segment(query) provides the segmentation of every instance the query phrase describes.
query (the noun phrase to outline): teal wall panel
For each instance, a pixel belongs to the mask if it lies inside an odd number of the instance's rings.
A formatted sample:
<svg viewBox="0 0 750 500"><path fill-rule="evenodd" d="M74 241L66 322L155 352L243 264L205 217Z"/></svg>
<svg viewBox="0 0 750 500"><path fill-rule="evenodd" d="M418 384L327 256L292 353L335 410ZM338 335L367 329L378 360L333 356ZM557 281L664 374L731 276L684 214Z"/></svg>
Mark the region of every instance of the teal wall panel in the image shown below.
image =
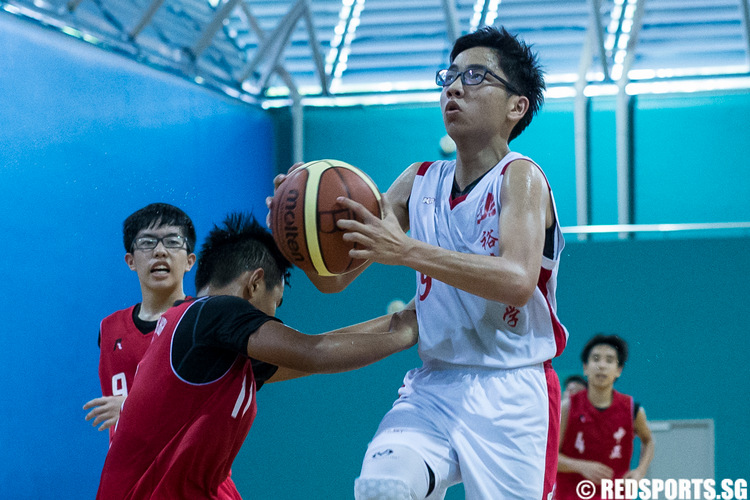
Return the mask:
<svg viewBox="0 0 750 500"><path fill-rule="evenodd" d="M635 162L634 179L636 192L635 215L637 223L692 222L696 223L750 221L750 135L747 131L750 114L750 93L717 93L711 94L652 96L639 96L635 113Z"/></svg>
<svg viewBox="0 0 750 500"><path fill-rule="evenodd" d="M750 465L750 436L743 431L750 408L750 385L744 359L750 348L747 319L750 314L750 296L746 284L748 274L740 262L750 243L749 237L649 241L629 241L574 243L569 240L563 255L559 276L558 311L571 336L564 354L552 363L561 377L581 371L580 353L587 340L598 332L617 333L630 343L630 357L615 388L634 396L646 409L648 418L654 420L711 418L715 420L716 450L715 463L716 479L746 478Z"/></svg>

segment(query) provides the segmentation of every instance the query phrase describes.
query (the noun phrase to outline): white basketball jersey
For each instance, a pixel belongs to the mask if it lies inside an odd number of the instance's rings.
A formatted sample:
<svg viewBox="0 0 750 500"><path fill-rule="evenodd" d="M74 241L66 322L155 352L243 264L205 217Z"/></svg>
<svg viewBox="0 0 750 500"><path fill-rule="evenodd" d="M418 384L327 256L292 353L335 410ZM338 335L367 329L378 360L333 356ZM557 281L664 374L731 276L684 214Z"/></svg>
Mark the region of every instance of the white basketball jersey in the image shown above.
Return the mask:
<svg viewBox="0 0 750 500"><path fill-rule="evenodd" d="M552 198L555 221L554 230L547 233L554 241L546 243L552 257L543 256L538 284L529 303L519 308L479 297L418 273L416 305L419 324L419 352L424 365L439 368L454 366L471 366L508 369L540 363L562 354L569 334L557 318L555 294L559 257L565 244ZM409 217L412 237L430 244L462 253L498 255L499 218L502 207L500 196L503 175L508 164L517 159L532 160L517 153L509 153L473 187L469 193L452 200L451 195L456 161L442 161L422 163L414 180L409 203Z"/></svg>

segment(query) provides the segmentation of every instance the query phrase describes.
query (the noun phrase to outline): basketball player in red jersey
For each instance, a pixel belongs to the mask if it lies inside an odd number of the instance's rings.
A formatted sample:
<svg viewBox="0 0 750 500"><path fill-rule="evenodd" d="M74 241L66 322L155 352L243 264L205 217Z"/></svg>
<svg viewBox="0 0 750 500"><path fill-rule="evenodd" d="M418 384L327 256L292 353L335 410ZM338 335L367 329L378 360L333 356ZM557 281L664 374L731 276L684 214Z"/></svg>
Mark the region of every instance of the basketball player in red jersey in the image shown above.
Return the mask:
<svg viewBox="0 0 750 500"><path fill-rule="evenodd" d="M572 395L569 401L563 401L557 481L555 496L556 500L578 500L577 485L584 480L591 481L597 489L593 498L601 498L600 484L602 479L628 478L638 480L644 477L654 455L654 445L644 409L634 402L633 397L614 391L614 384L621 374L628 355L627 343L618 336L598 334L588 341L581 354L585 376L588 381L587 389ZM630 470L635 435L641 439L641 451L638 466Z"/></svg>
<svg viewBox="0 0 750 500"><path fill-rule="evenodd" d="M163 203L153 203L131 214L123 223L123 241L126 252L125 261L130 269L136 272L140 283L142 302L109 315L101 322L99 334L100 357L99 376L103 395L86 403L83 408L89 411L85 418L93 421L100 431L108 429L111 441L124 399L132 385L137 366L150 343L158 318L177 301L186 298L183 287L183 277L194 265L196 257L193 252L196 242L196 235L193 223L186 213L177 207Z"/></svg>
<svg viewBox="0 0 750 500"><path fill-rule="evenodd" d="M417 339L416 316L412 309L321 335L305 335L282 324L273 316L282 300L285 283L291 265L277 248L270 233L252 218L241 214L233 214L211 231L200 253L196 275L197 287L208 295L182 302L164 313L158 323L152 343L141 361L132 387L126 400L103 468L97 498L101 500L120 499L222 499L218 491L249 431L257 411L255 393L264 383L290 379L313 373L330 373L356 369L414 345Z"/></svg>

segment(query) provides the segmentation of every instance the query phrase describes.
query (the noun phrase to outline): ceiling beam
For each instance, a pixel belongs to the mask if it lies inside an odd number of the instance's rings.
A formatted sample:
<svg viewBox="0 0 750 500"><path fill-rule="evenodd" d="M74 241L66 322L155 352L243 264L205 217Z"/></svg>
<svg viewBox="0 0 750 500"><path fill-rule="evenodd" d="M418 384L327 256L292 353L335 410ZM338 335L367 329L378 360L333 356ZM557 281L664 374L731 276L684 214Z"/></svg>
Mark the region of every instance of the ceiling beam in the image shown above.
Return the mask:
<svg viewBox="0 0 750 500"><path fill-rule="evenodd" d="M489 4L490 0L484 0L483 4L482 9L481 15L476 28L480 28L486 24L486 21L489 8Z"/></svg>
<svg viewBox="0 0 750 500"><path fill-rule="evenodd" d="M610 81L611 79L610 71L606 53L604 35L604 28L601 21L601 0L589 0L591 23L590 27L597 50L604 75L604 81Z"/></svg>
<svg viewBox="0 0 750 500"><path fill-rule="evenodd" d="M241 0L227 0L217 12L206 28L203 31L200 38L191 49L190 49L194 58L197 59L204 50L208 47L215 36L217 31L222 27L224 21L231 13L240 1Z"/></svg>
<svg viewBox="0 0 750 500"><path fill-rule="evenodd" d="M455 0L442 0L443 11L445 16L447 34L449 43L452 46L459 36L460 30L456 8Z"/></svg>
<svg viewBox="0 0 750 500"><path fill-rule="evenodd" d="M71 0L66 4L66 8L69 13L73 13L77 8L82 1L83 0Z"/></svg>
<svg viewBox="0 0 750 500"><path fill-rule="evenodd" d="M135 27L131 30L129 34L129 38L134 41L142 31L151 21L156 13L163 4L164 0L154 0L150 5Z"/></svg>
<svg viewBox="0 0 750 500"><path fill-rule="evenodd" d="M750 65L750 4L749 0L739 0L740 5L743 34L745 45L746 60Z"/></svg>
<svg viewBox="0 0 750 500"><path fill-rule="evenodd" d="M320 45L318 40L310 6L309 1L305 0L306 7L304 11L304 17L306 26L308 33L308 39L310 48L312 52L313 60L321 84L322 92L326 96L330 94L330 80L325 71L325 61L320 49Z"/></svg>
<svg viewBox="0 0 750 500"><path fill-rule="evenodd" d="M252 13L246 2L242 2L240 5L241 10L245 17L248 24L259 40L262 45L266 40L267 36L257 19ZM287 86L293 99L298 99L300 98L298 90L292 77L282 65L278 65L275 69L276 72Z"/></svg>
<svg viewBox="0 0 750 500"><path fill-rule="evenodd" d="M273 33L266 37L259 46L251 61L241 70L237 79L241 83L247 80L255 73L257 68L263 63L266 62L265 68L261 70L259 77L256 80L256 85L260 93L265 86L268 79L275 69L282 54L300 18L304 13L304 9L307 8L305 0L298 0L289 10L279 23Z"/></svg>

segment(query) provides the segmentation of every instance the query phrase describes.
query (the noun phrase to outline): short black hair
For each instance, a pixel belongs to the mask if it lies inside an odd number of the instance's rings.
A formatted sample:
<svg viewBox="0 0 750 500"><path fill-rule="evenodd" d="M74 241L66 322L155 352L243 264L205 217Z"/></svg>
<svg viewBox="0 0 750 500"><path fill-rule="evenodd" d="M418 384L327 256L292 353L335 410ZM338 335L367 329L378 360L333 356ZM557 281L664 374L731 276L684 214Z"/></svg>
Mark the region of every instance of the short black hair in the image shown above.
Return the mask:
<svg viewBox="0 0 750 500"><path fill-rule="evenodd" d="M587 381L585 377L581 375L575 374L567 377L564 382L563 387L567 387L567 385L574 382L579 383L585 386L588 386Z"/></svg>
<svg viewBox="0 0 750 500"><path fill-rule="evenodd" d="M461 52L474 47L487 47L494 50L498 57L498 63L511 85L529 100L529 108L526 113L514 127L509 137L509 142L518 136L531 122L536 113L541 109L544 99L544 91L546 87L544 80L544 73L536 55L526 43L510 33L503 27L485 26L471 33L466 34L457 39L450 54L451 64Z"/></svg>
<svg viewBox="0 0 750 500"><path fill-rule="evenodd" d="M218 287L224 286L236 279L242 272L259 268L264 269L264 280L267 287L274 287L284 279L288 285L291 265L278 248L270 232L266 229L250 214L235 212L229 214L220 225L214 225L202 246L198 258L195 279L195 286L197 294L208 284Z"/></svg>
<svg viewBox="0 0 750 500"><path fill-rule="evenodd" d="M628 343L620 337L614 334L610 335L599 333L590 339L585 346L581 354L581 359L583 364L587 364L590 353L593 348L598 345L606 345L610 346L616 350L618 359L618 366L623 367L628 357Z"/></svg>
<svg viewBox="0 0 750 500"><path fill-rule="evenodd" d="M123 224L123 241L126 252L132 252L134 240L139 232L145 229L154 228L154 229L165 226L175 226L180 228L182 232L182 236L186 238L187 242L187 252L192 253L195 247L196 241L196 232L192 221L188 215L178 207L164 203L152 203L138 210L126 218Z"/></svg>

